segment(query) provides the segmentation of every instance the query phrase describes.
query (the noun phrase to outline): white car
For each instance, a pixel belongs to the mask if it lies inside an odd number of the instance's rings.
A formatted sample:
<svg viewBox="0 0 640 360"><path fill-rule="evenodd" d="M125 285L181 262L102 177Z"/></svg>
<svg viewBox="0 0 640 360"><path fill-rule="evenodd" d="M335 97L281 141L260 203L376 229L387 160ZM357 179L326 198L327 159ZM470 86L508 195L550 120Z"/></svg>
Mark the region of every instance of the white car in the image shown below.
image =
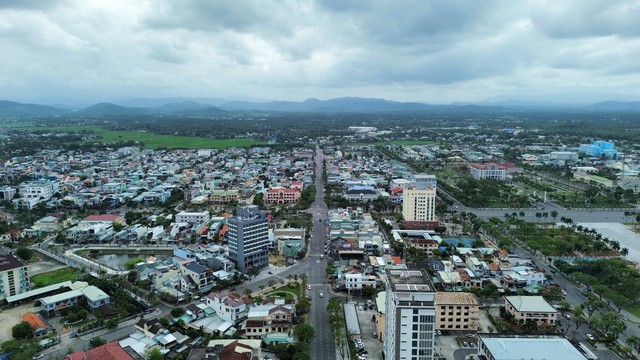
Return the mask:
<svg viewBox="0 0 640 360"><path fill-rule="evenodd" d="M321 292L320 291L319 295L322 299L323 296L323 293Z"/></svg>
<svg viewBox="0 0 640 360"><path fill-rule="evenodd" d="M586 336L589 340L593 340L596 338L591 334L586 334Z"/></svg>
<svg viewBox="0 0 640 360"><path fill-rule="evenodd" d="M308 291L309 290L311 290L311 286L309 283L307 286Z"/></svg>

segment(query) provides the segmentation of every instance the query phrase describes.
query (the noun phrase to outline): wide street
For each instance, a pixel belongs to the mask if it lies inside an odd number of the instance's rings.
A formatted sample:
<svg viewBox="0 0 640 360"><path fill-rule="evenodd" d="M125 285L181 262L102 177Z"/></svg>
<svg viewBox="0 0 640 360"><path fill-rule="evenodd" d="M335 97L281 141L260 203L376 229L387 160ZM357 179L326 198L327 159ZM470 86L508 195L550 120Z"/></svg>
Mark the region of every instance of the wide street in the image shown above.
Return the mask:
<svg viewBox="0 0 640 360"><path fill-rule="evenodd" d="M284 281L288 275L306 275L311 289L308 294L311 300L311 307L309 315L309 322L315 330L315 337L310 346L310 354L312 359L334 359L336 355L334 342L329 327L329 320L326 310L331 289L327 284L326 266L327 261L324 255L324 246L327 239L327 225L328 213L324 198L323 161L323 155L321 149L316 150L316 198L309 210L313 217L313 225L312 236L309 246L309 251L307 256L288 268L273 273L266 277L260 275L255 281L250 281L238 287L236 292L241 293L248 288L256 292L260 291L260 286L267 286L268 282L274 278Z"/></svg>

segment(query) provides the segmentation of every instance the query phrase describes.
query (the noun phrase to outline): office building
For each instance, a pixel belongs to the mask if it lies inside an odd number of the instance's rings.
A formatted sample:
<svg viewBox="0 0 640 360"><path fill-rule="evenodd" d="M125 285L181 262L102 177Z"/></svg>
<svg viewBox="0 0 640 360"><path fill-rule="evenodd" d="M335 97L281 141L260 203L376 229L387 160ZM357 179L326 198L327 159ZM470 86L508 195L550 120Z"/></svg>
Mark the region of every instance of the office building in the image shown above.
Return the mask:
<svg viewBox="0 0 640 360"><path fill-rule="evenodd" d="M428 276L417 270L389 270L387 274L386 299L386 319L384 355L386 360L433 360L435 355L435 341L434 336L436 321L435 291L433 285Z"/></svg>
<svg viewBox="0 0 640 360"><path fill-rule="evenodd" d="M245 207L238 207L237 212L237 216L230 218L229 223L228 237L229 251L229 260L234 263L237 270L246 273L253 267L262 268L268 266L268 252L269 248L268 221L266 216L260 213L258 206L253 205Z"/></svg>

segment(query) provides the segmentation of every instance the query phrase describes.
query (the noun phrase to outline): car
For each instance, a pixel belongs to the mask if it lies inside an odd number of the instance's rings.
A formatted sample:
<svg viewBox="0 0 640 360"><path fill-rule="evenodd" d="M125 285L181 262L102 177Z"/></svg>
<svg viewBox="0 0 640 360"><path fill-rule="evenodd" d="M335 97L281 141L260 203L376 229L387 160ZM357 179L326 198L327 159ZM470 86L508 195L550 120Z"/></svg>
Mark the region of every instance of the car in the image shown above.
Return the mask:
<svg viewBox="0 0 640 360"><path fill-rule="evenodd" d="M591 334L586 334L586 336L589 340L593 340L596 338Z"/></svg>
<svg viewBox="0 0 640 360"><path fill-rule="evenodd" d="M375 331L373 331L373 338L377 338L378 336L377 332Z"/></svg>
<svg viewBox="0 0 640 360"><path fill-rule="evenodd" d="M307 286L307 290L311 290L311 286L309 283Z"/></svg>
<svg viewBox="0 0 640 360"><path fill-rule="evenodd" d="M465 341L462 343L463 347L468 347L469 346L468 342Z"/></svg>
<svg viewBox="0 0 640 360"><path fill-rule="evenodd" d="M467 339L468 338L473 338L477 336L474 334L466 334Z"/></svg>
<svg viewBox="0 0 640 360"><path fill-rule="evenodd" d="M569 314L564 314L564 317L569 320L571 320L571 315Z"/></svg>
<svg viewBox="0 0 640 360"><path fill-rule="evenodd" d="M323 259L324 258L324 254L321 254L320 257L320 259Z"/></svg>
<svg viewBox="0 0 640 360"><path fill-rule="evenodd" d="M320 291L319 295L322 299L323 296L323 293L321 292Z"/></svg>
<svg viewBox="0 0 640 360"><path fill-rule="evenodd" d="M361 348L357 350L357 353L360 354L365 354L369 353L363 348Z"/></svg>
<svg viewBox="0 0 640 360"><path fill-rule="evenodd" d="M567 292L565 290L561 290L562 295L565 296L567 295Z"/></svg>
<svg viewBox="0 0 640 360"><path fill-rule="evenodd" d="M268 271L268 274L273 275L273 272L272 271Z"/></svg>

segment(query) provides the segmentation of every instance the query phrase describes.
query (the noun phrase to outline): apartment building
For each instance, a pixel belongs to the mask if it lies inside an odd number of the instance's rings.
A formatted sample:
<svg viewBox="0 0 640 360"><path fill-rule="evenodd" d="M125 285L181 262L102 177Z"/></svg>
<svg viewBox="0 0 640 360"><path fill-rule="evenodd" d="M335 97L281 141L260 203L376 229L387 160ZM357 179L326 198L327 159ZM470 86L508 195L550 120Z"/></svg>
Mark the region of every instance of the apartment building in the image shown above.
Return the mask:
<svg viewBox="0 0 640 360"><path fill-rule="evenodd" d="M387 274L386 299L386 319L384 357L388 360L434 360L436 314L435 293L434 287L429 277L419 270L389 270Z"/></svg>
<svg viewBox="0 0 640 360"><path fill-rule="evenodd" d="M190 212L182 211L177 214L175 219L176 223L201 224L210 220L210 216L208 211L196 212Z"/></svg>
<svg viewBox="0 0 640 360"><path fill-rule="evenodd" d="M479 312L479 303L474 294L462 292L437 292L435 298L437 308L436 329L440 330L457 331L470 331L474 332L478 330Z"/></svg>
<svg viewBox="0 0 640 360"><path fill-rule="evenodd" d="M0 300L3 300L10 296L16 295L28 291L30 287L30 282L27 270L27 266L22 259L12 254L0 254Z"/></svg>
<svg viewBox="0 0 640 360"><path fill-rule="evenodd" d="M246 207L238 207L237 212L237 216L230 218L229 223L228 237L229 251L229 260L234 263L236 269L246 274L252 267L261 268L268 266L269 237L268 232L268 221L265 215L261 214L257 206L248 206Z"/></svg>
<svg viewBox="0 0 640 360"><path fill-rule="evenodd" d="M516 296L505 296L505 310L513 315L516 322L522 321L534 321L538 326L551 327L555 327L558 314L558 311L553 307L541 296Z"/></svg>

